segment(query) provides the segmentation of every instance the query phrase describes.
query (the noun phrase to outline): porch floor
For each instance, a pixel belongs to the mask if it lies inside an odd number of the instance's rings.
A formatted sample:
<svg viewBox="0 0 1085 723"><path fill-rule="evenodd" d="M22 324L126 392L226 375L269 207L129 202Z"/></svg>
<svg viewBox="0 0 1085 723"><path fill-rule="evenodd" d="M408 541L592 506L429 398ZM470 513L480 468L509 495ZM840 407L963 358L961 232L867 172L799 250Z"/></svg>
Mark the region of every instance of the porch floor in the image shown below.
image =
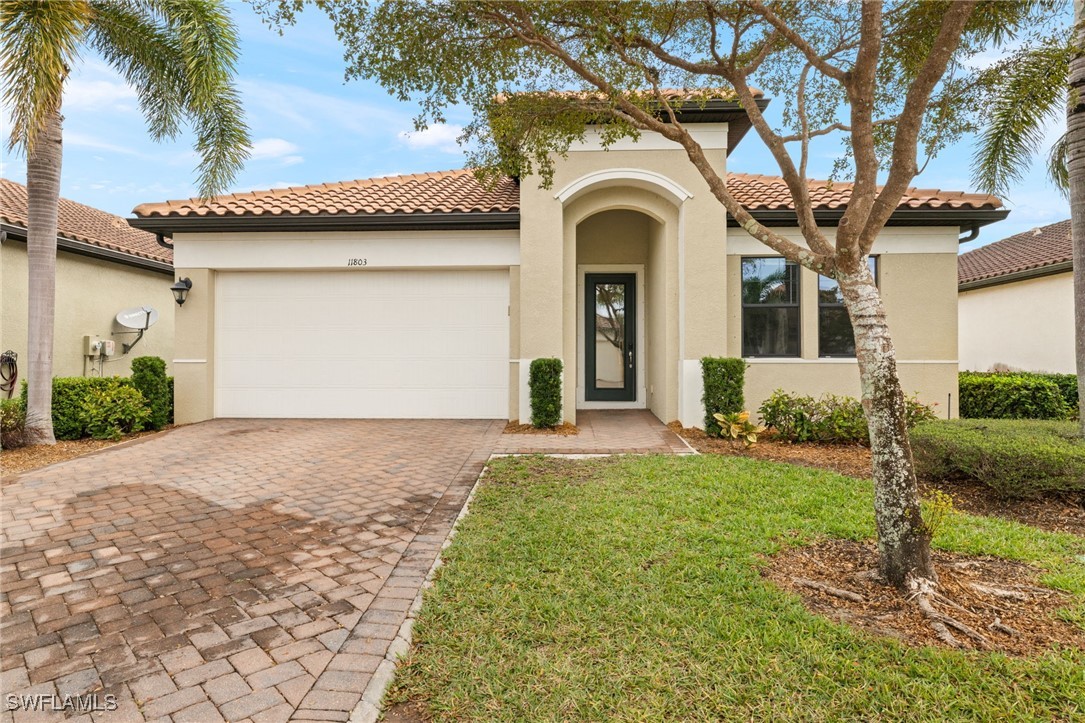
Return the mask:
<svg viewBox="0 0 1085 723"><path fill-rule="evenodd" d="M502 434L493 446L493 454L614 454L627 453L692 454L692 450L653 414L646 410L577 410L578 435L572 436L529 434Z"/></svg>

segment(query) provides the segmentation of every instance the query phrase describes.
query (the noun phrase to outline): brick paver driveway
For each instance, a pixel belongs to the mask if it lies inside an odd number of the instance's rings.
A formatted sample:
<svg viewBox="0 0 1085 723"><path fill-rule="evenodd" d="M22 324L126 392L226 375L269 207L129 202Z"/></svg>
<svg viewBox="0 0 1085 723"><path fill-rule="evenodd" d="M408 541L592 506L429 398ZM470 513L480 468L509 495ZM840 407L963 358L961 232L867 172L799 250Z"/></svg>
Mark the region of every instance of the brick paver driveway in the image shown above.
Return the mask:
<svg viewBox="0 0 1085 723"><path fill-rule="evenodd" d="M2 489L2 689L7 710L8 694L81 695L116 696L120 710L78 716L78 720L346 720L388 648L503 425L486 421L389 421L220 420L195 425L24 475ZM28 714L3 710L0 720L23 720Z"/></svg>

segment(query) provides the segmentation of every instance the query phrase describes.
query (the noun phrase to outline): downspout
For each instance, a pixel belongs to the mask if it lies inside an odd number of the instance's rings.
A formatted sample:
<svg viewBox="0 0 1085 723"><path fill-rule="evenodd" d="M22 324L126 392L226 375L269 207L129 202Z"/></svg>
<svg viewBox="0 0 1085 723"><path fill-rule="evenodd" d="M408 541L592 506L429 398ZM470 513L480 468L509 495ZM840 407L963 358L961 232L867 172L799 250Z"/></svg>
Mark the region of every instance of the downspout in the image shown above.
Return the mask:
<svg viewBox="0 0 1085 723"><path fill-rule="evenodd" d="M173 244L166 242L164 234L161 232L156 232L156 240L158 244L162 247L172 250L174 248Z"/></svg>
<svg viewBox="0 0 1085 723"><path fill-rule="evenodd" d="M972 222L970 233L966 236L958 238L958 243L961 244L975 240L979 236L980 228L979 223Z"/></svg>

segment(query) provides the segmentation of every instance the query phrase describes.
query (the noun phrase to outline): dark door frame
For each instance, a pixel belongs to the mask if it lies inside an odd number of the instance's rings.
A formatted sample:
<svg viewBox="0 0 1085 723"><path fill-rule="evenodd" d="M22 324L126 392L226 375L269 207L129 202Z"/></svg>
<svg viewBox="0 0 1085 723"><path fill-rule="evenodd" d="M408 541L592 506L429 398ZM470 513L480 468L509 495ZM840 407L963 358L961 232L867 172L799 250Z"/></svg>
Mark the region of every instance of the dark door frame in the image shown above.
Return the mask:
<svg viewBox="0 0 1085 723"><path fill-rule="evenodd" d="M586 272L584 276L584 311L585 331L584 360L585 364L584 381L585 402L637 402L638 353L637 322L638 314L637 273ZM622 358L625 366L625 385L621 388L599 389L595 387L596 344L596 315L595 288L598 283L624 284L626 288Z"/></svg>

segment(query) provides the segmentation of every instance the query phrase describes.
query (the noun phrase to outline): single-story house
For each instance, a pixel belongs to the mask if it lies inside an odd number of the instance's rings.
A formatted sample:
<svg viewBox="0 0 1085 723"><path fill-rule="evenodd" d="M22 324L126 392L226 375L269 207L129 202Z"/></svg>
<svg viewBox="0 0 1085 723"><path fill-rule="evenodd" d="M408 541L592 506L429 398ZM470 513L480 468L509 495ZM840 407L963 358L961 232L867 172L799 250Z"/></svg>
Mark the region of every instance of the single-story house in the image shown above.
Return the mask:
<svg viewBox="0 0 1085 723"><path fill-rule="evenodd" d="M159 245L154 234L132 228L124 218L63 198L59 202L58 216L53 369L56 376L129 375L131 358L150 354L172 361L174 342L174 302L169 287L173 280L172 250ZM27 189L23 184L0 178L0 323L0 351L13 350L18 356L20 379L25 378L28 322ZM133 344L140 332L116 322L118 312L141 307L154 308L158 319L127 354L124 346ZM104 355L108 345L94 346L99 342L113 342L113 354Z"/></svg>
<svg viewBox="0 0 1085 723"><path fill-rule="evenodd" d="M730 220L680 146L649 132L603 149L597 128L558 162L551 188L541 188L537 178L505 178L491 188L482 186L468 170L387 177L140 205L132 225L173 238L177 276L192 280L188 301L178 313L175 370L179 422L221 417L440 417L529 419L528 371L532 359L556 357L564 361L564 417L574 423L579 409L648 408L661 420L703 425L701 358L747 357L746 405L755 410L774 389L859 395L859 383L850 330L833 282L785 262ZM875 248L875 263L895 339L904 388L956 410L957 372L956 264L960 235L1005 217L1000 201L989 195L911 189ZM720 171L751 124L738 103L722 98L681 107L682 119ZM786 186L779 178L728 172L729 189L761 220L795 240L800 239ZM830 233L850 198L850 184L812 183L817 219Z"/></svg>
<svg viewBox="0 0 1085 723"><path fill-rule="evenodd" d="M1017 234L963 254L958 259L959 356L962 369L975 371L1008 370L1071 373L1076 371L1072 240L1070 219Z"/></svg>

